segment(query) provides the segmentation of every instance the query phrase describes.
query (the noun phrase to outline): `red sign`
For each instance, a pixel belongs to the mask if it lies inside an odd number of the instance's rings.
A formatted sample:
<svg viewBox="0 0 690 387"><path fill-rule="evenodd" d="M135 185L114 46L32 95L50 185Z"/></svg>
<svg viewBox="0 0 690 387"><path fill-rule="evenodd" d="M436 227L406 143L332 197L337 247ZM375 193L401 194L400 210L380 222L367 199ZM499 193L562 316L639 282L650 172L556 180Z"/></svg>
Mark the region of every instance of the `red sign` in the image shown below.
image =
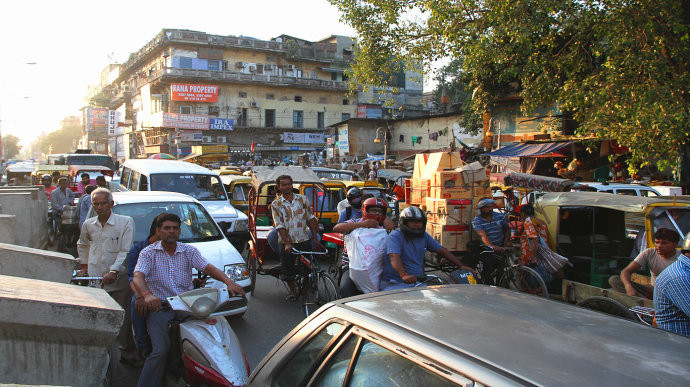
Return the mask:
<svg viewBox="0 0 690 387"><path fill-rule="evenodd" d="M210 85L186 84L179 84L175 83L171 85L171 93L173 101L205 102L218 102L218 86Z"/></svg>
<svg viewBox="0 0 690 387"><path fill-rule="evenodd" d="M357 107L356 114L357 118L366 118L367 109L365 105L360 105Z"/></svg>

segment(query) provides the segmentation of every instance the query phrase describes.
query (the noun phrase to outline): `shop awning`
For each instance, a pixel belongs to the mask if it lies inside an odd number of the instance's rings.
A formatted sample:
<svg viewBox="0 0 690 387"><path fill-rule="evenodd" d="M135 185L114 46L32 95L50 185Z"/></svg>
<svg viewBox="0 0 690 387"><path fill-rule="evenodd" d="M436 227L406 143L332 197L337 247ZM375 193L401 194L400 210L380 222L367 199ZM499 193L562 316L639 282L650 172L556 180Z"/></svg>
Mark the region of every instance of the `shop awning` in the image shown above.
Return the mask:
<svg viewBox="0 0 690 387"><path fill-rule="evenodd" d="M494 157L536 157L563 156L558 151L571 145L575 141L566 141L564 142L532 143L515 143L486 154L486 155Z"/></svg>

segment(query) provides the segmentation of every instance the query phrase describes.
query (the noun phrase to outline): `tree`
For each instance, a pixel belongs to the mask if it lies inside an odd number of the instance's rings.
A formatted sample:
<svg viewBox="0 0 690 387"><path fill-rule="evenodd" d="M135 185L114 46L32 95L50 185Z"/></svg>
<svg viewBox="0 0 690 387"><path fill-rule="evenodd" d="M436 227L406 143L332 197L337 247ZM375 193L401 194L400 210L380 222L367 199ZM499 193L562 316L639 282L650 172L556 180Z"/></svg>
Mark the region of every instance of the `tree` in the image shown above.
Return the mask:
<svg viewBox="0 0 690 387"><path fill-rule="evenodd" d="M2 137L2 141L4 149L4 156L5 160L13 158L18 155L22 147L18 144L20 140L19 138L10 134L8 134Z"/></svg>
<svg viewBox="0 0 690 387"><path fill-rule="evenodd" d="M456 0L329 0L342 11L342 20L353 26L358 33L356 60L353 64L351 80L360 84L376 84L380 79L378 72L386 69L387 57L404 56L407 62L422 62L428 70L435 60L446 57L463 59L461 69L473 94L472 107L479 113L491 110L500 96L517 93L521 96L523 114L532 113L537 107L558 104L579 122L579 134L615 139L630 149L633 168L657 161L660 169L667 167L678 168L678 151L688 138L690 125L690 36L688 27L690 20L690 2L678 0Z"/></svg>
<svg viewBox="0 0 690 387"><path fill-rule="evenodd" d="M61 122L61 127L55 131L44 134L41 135L34 144L40 148L41 152L46 154L53 153L69 153L74 151L74 143L77 142L84 132L78 116L70 116L65 118Z"/></svg>

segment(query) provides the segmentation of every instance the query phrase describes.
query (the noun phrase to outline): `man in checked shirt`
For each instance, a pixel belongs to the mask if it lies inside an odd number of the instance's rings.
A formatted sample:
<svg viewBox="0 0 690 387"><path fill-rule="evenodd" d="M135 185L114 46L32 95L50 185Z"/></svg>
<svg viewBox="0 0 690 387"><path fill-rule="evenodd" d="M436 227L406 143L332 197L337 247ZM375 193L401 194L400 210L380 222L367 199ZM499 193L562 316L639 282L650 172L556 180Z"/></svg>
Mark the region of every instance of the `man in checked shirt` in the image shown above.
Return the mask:
<svg viewBox="0 0 690 387"><path fill-rule="evenodd" d="M161 300L174 296L193 289L192 276L192 268L205 273L211 277L226 284L231 295L244 295L243 289L220 270L208 262L194 246L179 242L181 221L177 214L163 213L157 217L157 231L161 240L148 246L141 251L134 273L133 282L139 294L143 296L149 313L147 317L147 326L152 345L152 352L146 359L139 379L138 386L161 386L163 379L167 354L170 347L170 342L168 334L168 324L175 316L175 312L171 310L161 310Z"/></svg>

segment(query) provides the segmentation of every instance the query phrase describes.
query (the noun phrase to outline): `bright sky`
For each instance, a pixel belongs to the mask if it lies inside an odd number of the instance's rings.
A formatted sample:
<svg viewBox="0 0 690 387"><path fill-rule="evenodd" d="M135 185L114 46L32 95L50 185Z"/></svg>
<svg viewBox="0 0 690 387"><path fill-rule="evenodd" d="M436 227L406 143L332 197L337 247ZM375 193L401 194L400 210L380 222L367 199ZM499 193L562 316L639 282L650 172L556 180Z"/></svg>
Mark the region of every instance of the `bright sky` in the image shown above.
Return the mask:
<svg viewBox="0 0 690 387"><path fill-rule="evenodd" d="M76 0L60 1L37 0L5 2L0 13L0 49L3 54L0 63L0 114L2 134L14 134L22 139L21 145L28 145L42 132L48 132L58 129L63 118L70 115L79 115L88 86L97 82L101 71L110 62L109 55L117 62L124 62L131 52L137 51L164 28L190 29L220 35L243 35L265 40L284 34L311 40L317 40L333 34L342 35L353 35L355 31L339 21L339 11L325 0L301 0L294 2L279 0L245 1L237 0L215 1L195 0L142 1L122 0L110 2Z"/></svg>

